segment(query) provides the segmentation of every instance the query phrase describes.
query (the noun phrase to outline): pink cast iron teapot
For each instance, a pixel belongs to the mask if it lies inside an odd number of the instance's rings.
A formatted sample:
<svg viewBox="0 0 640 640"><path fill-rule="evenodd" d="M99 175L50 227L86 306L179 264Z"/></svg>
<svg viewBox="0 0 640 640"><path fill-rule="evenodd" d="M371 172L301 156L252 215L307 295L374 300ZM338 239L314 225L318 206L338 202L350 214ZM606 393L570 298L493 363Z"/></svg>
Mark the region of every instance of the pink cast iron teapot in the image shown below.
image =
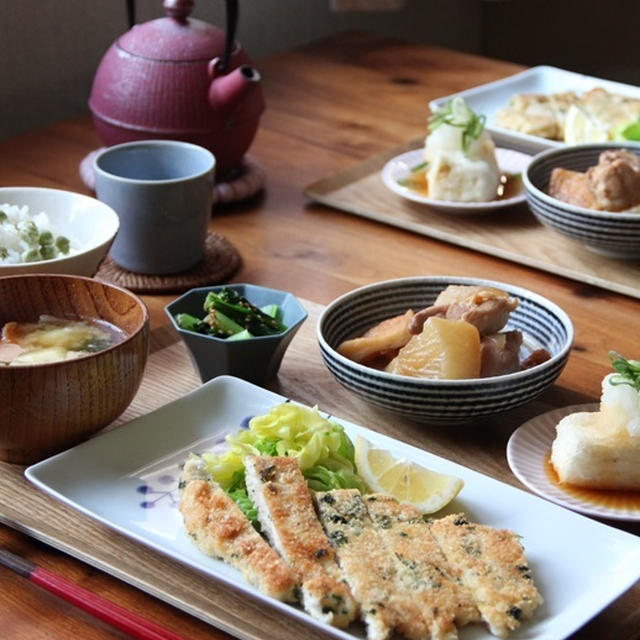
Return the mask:
<svg viewBox="0 0 640 640"><path fill-rule="evenodd" d="M218 176L239 166L255 135L264 105L259 73L250 64L249 58L234 38L238 11L238 0L226 0L227 34L216 26L189 17L194 5L193 0L163 0L167 16L134 26L111 46L103 57L94 78L89 104L98 133L107 146L129 141L155 138L184 140L206 147L216 156ZM129 19L133 22L131 7Z"/></svg>

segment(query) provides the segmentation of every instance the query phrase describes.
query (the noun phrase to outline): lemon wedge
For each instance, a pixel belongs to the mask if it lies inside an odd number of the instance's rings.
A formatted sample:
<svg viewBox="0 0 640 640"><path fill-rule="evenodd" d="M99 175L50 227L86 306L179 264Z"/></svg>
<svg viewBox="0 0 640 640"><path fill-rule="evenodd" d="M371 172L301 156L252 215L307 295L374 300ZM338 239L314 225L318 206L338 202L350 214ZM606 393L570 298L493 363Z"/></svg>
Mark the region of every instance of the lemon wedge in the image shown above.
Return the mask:
<svg viewBox="0 0 640 640"><path fill-rule="evenodd" d="M426 514L435 512L443 508L457 496L464 484L462 480L454 476L438 473L406 460L393 457L388 451L374 447L368 440L358 436L355 445L355 460L358 471L372 493L385 493L395 498L400 502L411 505Z"/></svg>
<svg viewBox="0 0 640 640"><path fill-rule="evenodd" d="M590 116L576 105L571 105L568 110L565 121L564 134L564 139L567 144L576 144L594 142L603 142L609 140L610 136L608 130L599 122Z"/></svg>

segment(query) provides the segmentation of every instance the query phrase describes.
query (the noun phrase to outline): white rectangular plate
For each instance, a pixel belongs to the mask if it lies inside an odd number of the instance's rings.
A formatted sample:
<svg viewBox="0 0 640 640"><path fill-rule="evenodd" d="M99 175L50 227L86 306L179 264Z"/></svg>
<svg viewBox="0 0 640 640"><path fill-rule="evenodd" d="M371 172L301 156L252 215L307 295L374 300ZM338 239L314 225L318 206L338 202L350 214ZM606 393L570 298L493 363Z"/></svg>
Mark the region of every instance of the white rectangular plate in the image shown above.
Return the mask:
<svg viewBox="0 0 640 640"><path fill-rule="evenodd" d="M216 580L231 585L277 609L344 640L363 637L361 627L341 631L316 622L300 609L266 597L245 583L237 571L200 553L185 532L177 506L177 482L182 464L189 452L200 452L223 446L224 435L237 431L251 417L265 412L285 398L233 377L223 376L208 382L187 395L151 413L28 468L25 476L41 489L100 522ZM546 601L512 638L540 638L558 640L568 636L631 586L640 576L640 546L636 537L587 518L447 460L359 426L333 417L353 439L359 434L380 447L432 469L461 477L466 484L449 511L465 511L471 519L494 527L511 529L520 535L537 584ZM492 636L480 625L460 629L460 640L488 640Z"/></svg>
<svg viewBox="0 0 640 640"><path fill-rule="evenodd" d="M592 77L550 66L537 66L520 73L432 101L429 105L432 112L455 96L461 96L475 112L486 116L486 128L497 146L517 149L526 153L535 154L545 149L563 147L565 143L520 133L497 126L495 122L497 111L506 106L512 96L519 93L541 93L546 94L559 92L574 91L579 95L595 87L601 87L610 92L640 98L640 87Z"/></svg>

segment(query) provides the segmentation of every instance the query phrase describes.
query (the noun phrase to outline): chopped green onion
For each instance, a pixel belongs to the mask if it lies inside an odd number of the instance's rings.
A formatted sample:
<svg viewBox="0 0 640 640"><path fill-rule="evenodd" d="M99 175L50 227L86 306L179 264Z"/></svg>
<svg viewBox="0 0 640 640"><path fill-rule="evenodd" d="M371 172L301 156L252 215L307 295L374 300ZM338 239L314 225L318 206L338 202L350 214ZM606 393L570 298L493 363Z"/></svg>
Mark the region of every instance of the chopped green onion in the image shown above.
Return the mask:
<svg viewBox="0 0 640 640"><path fill-rule="evenodd" d="M442 125L445 124L463 129L462 134L462 145L463 151L466 155L472 140L477 140L483 132L486 120L486 116L475 114L468 106L463 99L459 97L455 97L447 102L441 107L430 117L428 127L430 131L434 131Z"/></svg>
<svg viewBox="0 0 640 640"><path fill-rule="evenodd" d="M614 385L626 384L632 386L635 390L640 391L640 361L636 360L627 360L615 351L610 351L608 355L612 366L617 375L613 376L609 382Z"/></svg>

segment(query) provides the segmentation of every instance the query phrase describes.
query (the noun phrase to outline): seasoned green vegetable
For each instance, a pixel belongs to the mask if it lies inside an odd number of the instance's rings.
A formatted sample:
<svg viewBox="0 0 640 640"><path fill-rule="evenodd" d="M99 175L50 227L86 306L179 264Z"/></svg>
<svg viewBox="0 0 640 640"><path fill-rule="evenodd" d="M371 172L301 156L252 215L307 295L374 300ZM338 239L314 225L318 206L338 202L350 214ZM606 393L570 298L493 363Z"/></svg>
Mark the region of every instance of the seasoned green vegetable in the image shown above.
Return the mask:
<svg viewBox="0 0 640 640"><path fill-rule="evenodd" d="M274 304L271 304L261 307L261 311L263 312L272 318L278 318L278 316L280 312L278 305Z"/></svg>
<svg viewBox="0 0 640 640"><path fill-rule="evenodd" d="M243 327L234 321L222 312L212 308L204 321L209 325L209 333L218 337L225 338L232 336L243 331Z"/></svg>
<svg viewBox="0 0 640 640"><path fill-rule="evenodd" d="M175 319L179 327L186 330L232 340L243 340L259 336L274 335L284 331L288 328L280 321L281 311L277 304L267 305L261 309L252 304L245 298L232 289L226 287L219 292L208 292L203 307L207 314L202 320L186 313L176 314Z"/></svg>
<svg viewBox="0 0 640 640"><path fill-rule="evenodd" d="M218 311L242 327L249 330L254 336L269 335L280 333L287 328L278 319L267 314L232 289L226 287L219 292L209 292L204 303L204 308L206 312Z"/></svg>
<svg viewBox="0 0 640 640"><path fill-rule="evenodd" d="M186 313L181 313L176 315L175 318L178 325L182 329L199 333L208 333L208 325L204 321Z"/></svg>

